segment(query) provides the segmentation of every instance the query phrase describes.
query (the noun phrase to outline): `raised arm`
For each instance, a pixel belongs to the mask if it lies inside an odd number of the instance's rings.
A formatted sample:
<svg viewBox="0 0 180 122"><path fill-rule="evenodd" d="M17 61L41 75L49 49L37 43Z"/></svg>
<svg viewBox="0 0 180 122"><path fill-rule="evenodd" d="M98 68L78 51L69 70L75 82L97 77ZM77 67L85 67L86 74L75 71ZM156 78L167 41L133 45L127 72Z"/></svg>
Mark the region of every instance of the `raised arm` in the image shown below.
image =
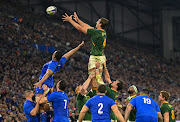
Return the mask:
<svg viewBox="0 0 180 122"><path fill-rule="evenodd" d="M86 34L87 34L87 29L89 28L85 27L84 27L80 25L74 21L72 20L72 16L73 15L69 16L65 13L66 14L61 16L63 16L62 20L63 18L63 21L67 21L71 23L76 29Z"/></svg>
<svg viewBox="0 0 180 122"><path fill-rule="evenodd" d="M83 122L81 121L83 120L86 113L89 109L86 105L84 105L80 112L79 117L79 122Z"/></svg>
<svg viewBox="0 0 180 122"><path fill-rule="evenodd" d="M80 49L83 44L84 46L84 41L75 48L71 50L62 56L64 57L68 60L69 57L71 56Z"/></svg>
<svg viewBox="0 0 180 122"><path fill-rule="evenodd" d="M84 95L86 90L87 90L88 87L90 83L92 78L95 77L95 74L91 73L88 78L84 83L80 92L81 95Z"/></svg>
<svg viewBox="0 0 180 122"><path fill-rule="evenodd" d="M79 23L81 26L89 29L90 28L94 28L89 25L85 23L79 19L76 12L74 12L74 17L75 21Z"/></svg>
<svg viewBox="0 0 180 122"><path fill-rule="evenodd" d="M125 121L122 115L118 109L117 105L113 105L111 108L117 118L120 122L125 122Z"/></svg>
<svg viewBox="0 0 180 122"><path fill-rule="evenodd" d="M127 122L128 119L131 111L133 107L133 105L132 104L128 104L125 111L125 122Z"/></svg>
<svg viewBox="0 0 180 122"><path fill-rule="evenodd" d="M108 83L109 84L113 82L111 80L110 77L106 64L106 61L103 65L104 69L104 75L105 79Z"/></svg>

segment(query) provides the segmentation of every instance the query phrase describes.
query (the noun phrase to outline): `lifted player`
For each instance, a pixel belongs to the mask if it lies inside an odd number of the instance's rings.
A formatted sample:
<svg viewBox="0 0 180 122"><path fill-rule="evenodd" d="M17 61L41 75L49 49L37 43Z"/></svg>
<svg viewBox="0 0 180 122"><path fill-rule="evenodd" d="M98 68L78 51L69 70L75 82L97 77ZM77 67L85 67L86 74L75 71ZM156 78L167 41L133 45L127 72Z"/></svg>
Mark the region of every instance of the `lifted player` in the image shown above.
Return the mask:
<svg viewBox="0 0 180 122"><path fill-rule="evenodd" d="M71 23L76 29L82 32L91 36L91 49L89 61L88 68L89 74L93 72L95 72L96 67L96 63L98 60L101 64L100 69L100 73L102 73L103 63L107 62L106 61L106 58L104 54L104 49L106 45L106 41L107 37L106 32L105 30L107 25L109 21L105 18L101 18L96 22L96 26L95 28L85 23L80 20L75 12L74 12L74 17L75 21L73 21L72 17L73 15L69 16L65 13L65 15L63 15L63 21L67 21ZM95 80L95 79L96 78L92 79Z"/></svg>

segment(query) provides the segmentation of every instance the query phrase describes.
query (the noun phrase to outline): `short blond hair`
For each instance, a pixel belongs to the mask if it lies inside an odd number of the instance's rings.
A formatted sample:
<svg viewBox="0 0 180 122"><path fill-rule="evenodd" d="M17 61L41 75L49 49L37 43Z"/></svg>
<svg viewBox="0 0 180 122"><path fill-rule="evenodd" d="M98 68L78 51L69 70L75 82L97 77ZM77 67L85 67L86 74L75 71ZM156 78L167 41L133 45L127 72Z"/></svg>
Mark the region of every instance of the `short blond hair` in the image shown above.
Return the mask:
<svg viewBox="0 0 180 122"><path fill-rule="evenodd" d="M26 90L24 94L26 98L31 92L34 92L31 90Z"/></svg>
<svg viewBox="0 0 180 122"><path fill-rule="evenodd" d="M165 91L161 91L160 94L161 92L163 99L164 97L166 101L168 101L170 97L170 93Z"/></svg>

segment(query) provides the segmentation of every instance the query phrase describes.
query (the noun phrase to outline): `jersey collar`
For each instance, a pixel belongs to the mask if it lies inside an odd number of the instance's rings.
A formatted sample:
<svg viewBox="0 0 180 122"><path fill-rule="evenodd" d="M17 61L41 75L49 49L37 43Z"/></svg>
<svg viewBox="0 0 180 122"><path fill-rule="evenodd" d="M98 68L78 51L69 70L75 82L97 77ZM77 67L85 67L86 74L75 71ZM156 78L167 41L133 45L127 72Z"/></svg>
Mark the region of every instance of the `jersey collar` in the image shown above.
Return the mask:
<svg viewBox="0 0 180 122"><path fill-rule="evenodd" d="M135 98L133 97L138 96L136 94L132 96L128 96L131 98Z"/></svg>
<svg viewBox="0 0 180 122"><path fill-rule="evenodd" d="M111 90L116 91L114 92L119 92L116 90L111 88Z"/></svg>
<svg viewBox="0 0 180 122"><path fill-rule="evenodd" d="M165 102L161 102L163 103L161 104L168 103L168 101L163 101Z"/></svg>
<svg viewBox="0 0 180 122"><path fill-rule="evenodd" d="M99 29L97 30L105 31L105 29Z"/></svg>

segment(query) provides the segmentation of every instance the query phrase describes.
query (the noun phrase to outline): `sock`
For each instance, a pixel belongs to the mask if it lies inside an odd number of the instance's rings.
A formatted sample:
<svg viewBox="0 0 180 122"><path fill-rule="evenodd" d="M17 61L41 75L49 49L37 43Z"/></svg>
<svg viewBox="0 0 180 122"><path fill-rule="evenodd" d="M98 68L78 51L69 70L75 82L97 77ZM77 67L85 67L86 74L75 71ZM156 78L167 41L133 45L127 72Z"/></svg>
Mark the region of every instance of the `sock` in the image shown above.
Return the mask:
<svg viewBox="0 0 180 122"><path fill-rule="evenodd" d="M40 114L41 122L47 122L47 113L46 112L43 112Z"/></svg>

